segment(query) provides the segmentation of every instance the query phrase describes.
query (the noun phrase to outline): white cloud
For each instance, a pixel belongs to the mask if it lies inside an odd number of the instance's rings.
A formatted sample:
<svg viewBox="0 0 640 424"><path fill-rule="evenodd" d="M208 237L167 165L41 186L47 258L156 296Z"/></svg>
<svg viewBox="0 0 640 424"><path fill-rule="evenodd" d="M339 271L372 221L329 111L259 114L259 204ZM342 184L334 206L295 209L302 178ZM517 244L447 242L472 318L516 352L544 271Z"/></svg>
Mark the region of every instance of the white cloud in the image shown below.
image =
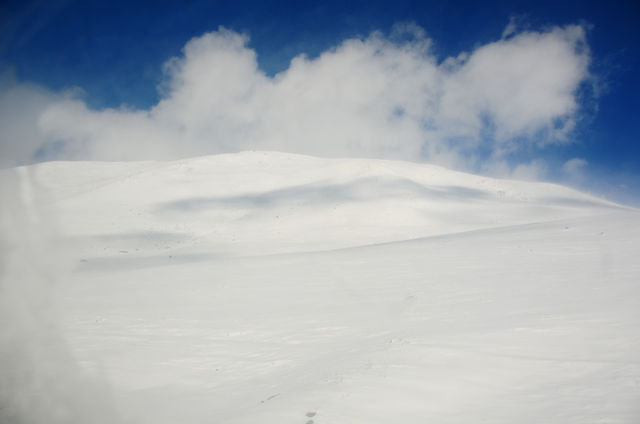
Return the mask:
<svg viewBox="0 0 640 424"><path fill-rule="evenodd" d="M585 170L588 164L587 160L580 158L573 158L563 163L562 169L564 173L571 181L576 182L585 178Z"/></svg>
<svg viewBox="0 0 640 424"><path fill-rule="evenodd" d="M548 173L548 166L545 161L539 159L535 159L530 162L517 165L511 173L511 177L516 179L533 181L543 179Z"/></svg>
<svg viewBox="0 0 640 424"><path fill-rule="evenodd" d="M272 78L259 71L255 52L247 47L247 37L223 28L188 41L182 56L168 61L162 101L148 110L89 110L82 101L67 99L50 104L38 115L37 128L42 143L64 141L64 156L96 159L136 159L169 158L250 149L269 149L329 156L360 156L426 160L462 167L475 167L487 161L503 161L507 154L523 149L566 141L579 113L577 91L588 76L589 53L581 26L557 27L545 32L509 32L509 37L441 61L430 51L431 42L416 25L397 25L389 37L377 32L365 39L351 39L313 59L302 56L293 59L289 68Z"/></svg>
<svg viewBox="0 0 640 424"><path fill-rule="evenodd" d="M575 94L577 89L588 73L588 53L584 45L584 30L580 27L567 27L563 29L558 28L546 33L522 33L507 40L503 40L480 47L465 61L446 77L441 109L442 117L440 122L450 129L456 128L465 136L476 139L486 125L483 118L488 121L497 152L518 149L514 141L524 136L534 141L551 142L566 139L566 133L573 127L575 114L578 107Z"/></svg>
<svg viewBox="0 0 640 424"><path fill-rule="evenodd" d="M563 167L563 171L568 174L574 174L577 172L581 172L588 164L587 160L580 158L573 158L564 163Z"/></svg>

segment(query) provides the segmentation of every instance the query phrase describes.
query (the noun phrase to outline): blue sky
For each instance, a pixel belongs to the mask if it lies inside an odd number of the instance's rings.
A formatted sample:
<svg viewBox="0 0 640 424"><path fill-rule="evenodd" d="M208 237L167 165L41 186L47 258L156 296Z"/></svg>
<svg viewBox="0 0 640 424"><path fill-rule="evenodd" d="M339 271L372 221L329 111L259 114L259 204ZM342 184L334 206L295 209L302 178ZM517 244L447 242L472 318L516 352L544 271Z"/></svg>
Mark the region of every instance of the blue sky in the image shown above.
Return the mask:
<svg viewBox="0 0 640 424"><path fill-rule="evenodd" d="M170 58L184 58L183 47L194 38L223 27L235 33L248 35L244 47L256 54L258 67L270 78L287 71L293 58L304 53L310 62L349 39L370 40L372 31L379 31L400 46L402 36L415 40L417 34L393 35L398 23L411 23L425 31L421 38L429 40L429 59L441 63L464 52L472 55L484 46L500 41L510 21L516 25L516 33L533 32L544 34L553 29L577 25L585 31L584 41L589 49L589 65L572 95L580 109L560 112L549 120L571 120L571 127L560 142L537 142L536 137L558 138L544 130L514 132L509 145L516 145L521 138L530 139L500 157L500 164L507 163L512 176L519 164L544 164L540 178L567 183L628 203L640 204L640 149L637 138L640 131L640 121L635 116L640 104L640 84L637 77L640 70L640 7L632 1L504 2L353 1L349 2L273 2L199 1L171 2L69 1L5 1L0 7L0 76L3 89L18 86L40 93L34 96L50 104L58 96L77 99L90 111L127 107L127 111L148 111L166 97L176 79L167 78L166 63ZM48 146L30 153L32 158L49 159L64 150L56 147L65 142L66 132L57 131ZM476 172L494 172L499 166L480 159L471 164L452 161L453 165ZM472 155L497 157L495 151L505 143L474 147ZM5 101L0 112L10 121L11 102ZM4 146L15 141L17 129L1 140ZM444 136L449 144L457 143L457 136L450 131ZM501 137L485 131L479 137ZM400 158L421 159L403 153ZM182 153L201 153L196 148ZM379 148L373 156L384 156Z"/></svg>

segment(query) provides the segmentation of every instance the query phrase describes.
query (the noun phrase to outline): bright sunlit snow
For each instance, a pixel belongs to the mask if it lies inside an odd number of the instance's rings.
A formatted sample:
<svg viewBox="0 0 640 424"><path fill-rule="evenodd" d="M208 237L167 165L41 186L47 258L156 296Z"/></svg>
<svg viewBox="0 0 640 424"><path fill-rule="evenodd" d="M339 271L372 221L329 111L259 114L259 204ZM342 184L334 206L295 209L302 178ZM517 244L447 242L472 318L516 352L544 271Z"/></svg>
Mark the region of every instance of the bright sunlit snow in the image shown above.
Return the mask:
<svg viewBox="0 0 640 424"><path fill-rule="evenodd" d="M635 423L640 416L640 215L637 211L557 185L491 179L424 164L368 159L326 159L272 152L245 152L165 162L52 162L3 171L2 248L6 253L2 271L2 371L13 386L0 388L8 402L2 416L22 418L20 422L366 424L385 423Z"/></svg>

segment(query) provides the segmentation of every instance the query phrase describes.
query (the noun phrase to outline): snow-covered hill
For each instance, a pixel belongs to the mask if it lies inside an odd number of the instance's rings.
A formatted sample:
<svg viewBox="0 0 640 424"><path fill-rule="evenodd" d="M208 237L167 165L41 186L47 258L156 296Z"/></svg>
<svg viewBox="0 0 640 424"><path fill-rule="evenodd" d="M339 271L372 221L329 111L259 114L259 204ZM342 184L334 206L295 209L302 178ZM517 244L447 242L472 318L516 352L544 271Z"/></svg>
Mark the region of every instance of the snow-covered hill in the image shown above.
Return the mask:
<svg viewBox="0 0 640 424"><path fill-rule="evenodd" d="M499 180L456 172L435 166L393 161L345 159L339 160L270 152L246 152L169 162L129 163L48 163L38 166L34 171L36 181L42 182L55 204L62 233L89 241L97 249L92 255L102 256L105 252L126 250L129 255L185 254L238 255L320 250L401 240L466 231L596 214L617 210L618 206L557 185Z"/></svg>
<svg viewBox="0 0 640 424"><path fill-rule="evenodd" d="M59 401L78 422L173 423L513 423L635 423L640 419L640 260L640 213L557 185L492 179L452 171L434 166L381 160L325 159L270 152L248 152L168 162L120 163L53 162L4 173L4 180L16 172L25 225L21 228L2 227L18 247L20 230L30 232L32 240L9 263L4 281L30 275L22 258L35 253L33 263L57 281L52 296L59 312L52 314L67 346L64 372L43 372L65 382L73 372L80 376L64 386L69 395ZM54 236L43 238L32 233L43 226L43 213L56 222ZM31 329L14 307L9 323ZM27 343L25 351L43 354L44 347ZM94 380L93 390L77 382L88 376ZM30 296L18 293L12 299L21 303ZM56 267L38 257L55 256Z"/></svg>

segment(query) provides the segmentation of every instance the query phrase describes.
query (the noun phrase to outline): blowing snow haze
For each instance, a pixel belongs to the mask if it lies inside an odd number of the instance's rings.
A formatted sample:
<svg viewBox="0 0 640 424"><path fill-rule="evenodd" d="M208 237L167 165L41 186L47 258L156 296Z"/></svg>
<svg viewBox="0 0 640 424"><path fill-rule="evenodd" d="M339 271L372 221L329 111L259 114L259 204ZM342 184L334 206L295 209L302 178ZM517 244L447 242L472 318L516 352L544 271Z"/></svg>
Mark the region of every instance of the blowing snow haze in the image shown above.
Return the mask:
<svg viewBox="0 0 640 424"><path fill-rule="evenodd" d="M241 5L193 1L180 8L67 1L54 5L30 2L0 5L0 116L0 388L0 423L344 423L476 422L499 423L636 423L640 418L640 341L636 335L640 319L640 216L636 209L547 180L635 203L640 170L625 96L635 87L608 66L623 56L606 56L613 42L602 35L602 25L622 40L635 8L583 7L587 22L562 5L554 5L555 15L496 3L494 10L400 1L384 6L373 0L357 14L347 6ZM622 50L631 64L635 49Z"/></svg>

